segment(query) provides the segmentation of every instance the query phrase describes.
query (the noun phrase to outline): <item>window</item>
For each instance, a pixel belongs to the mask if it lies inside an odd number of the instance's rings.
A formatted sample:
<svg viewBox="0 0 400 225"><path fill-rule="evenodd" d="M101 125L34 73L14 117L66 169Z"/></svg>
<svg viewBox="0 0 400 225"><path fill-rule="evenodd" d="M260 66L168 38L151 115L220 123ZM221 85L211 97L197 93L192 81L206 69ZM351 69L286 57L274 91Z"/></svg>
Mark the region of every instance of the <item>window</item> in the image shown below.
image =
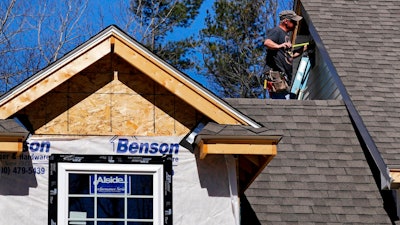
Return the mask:
<svg viewBox="0 0 400 225"><path fill-rule="evenodd" d="M50 161L49 214L49 224L72 225L155 225L172 224L172 156L166 156L105 156L83 155L51 155Z"/></svg>

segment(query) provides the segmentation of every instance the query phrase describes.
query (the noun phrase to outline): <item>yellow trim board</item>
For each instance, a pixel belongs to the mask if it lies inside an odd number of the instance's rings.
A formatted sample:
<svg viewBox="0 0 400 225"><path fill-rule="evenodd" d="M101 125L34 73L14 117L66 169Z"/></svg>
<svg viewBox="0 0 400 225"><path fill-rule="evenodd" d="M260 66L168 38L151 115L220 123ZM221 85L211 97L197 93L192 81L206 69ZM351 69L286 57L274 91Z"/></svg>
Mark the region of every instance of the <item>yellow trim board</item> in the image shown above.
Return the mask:
<svg viewBox="0 0 400 225"><path fill-rule="evenodd" d="M200 159L204 159L205 158L207 154L236 154L259 155L276 155L277 153L277 148L276 144L243 144L233 143L235 144L229 143L212 143L206 144L208 143L201 142L199 146L200 154Z"/></svg>
<svg viewBox="0 0 400 225"><path fill-rule="evenodd" d="M22 153L25 137L15 136L3 136L5 137L0 137L0 153L15 153L18 155Z"/></svg>
<svg viewBox="0 0 400 225"><path fill-rule="evenodd" d="M23 144L22 142L8 142L0 141L0 152L9 152L11 153L22 152L22 148Z"/></svg>

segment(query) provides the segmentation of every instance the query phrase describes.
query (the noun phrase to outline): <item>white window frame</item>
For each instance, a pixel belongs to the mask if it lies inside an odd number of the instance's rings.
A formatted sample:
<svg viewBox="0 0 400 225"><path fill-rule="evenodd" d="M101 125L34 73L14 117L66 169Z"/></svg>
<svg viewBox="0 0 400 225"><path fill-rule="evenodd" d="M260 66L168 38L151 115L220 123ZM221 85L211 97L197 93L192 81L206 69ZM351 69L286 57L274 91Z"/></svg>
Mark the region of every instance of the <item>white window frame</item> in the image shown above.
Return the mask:
<svg viewBox="0 0 400 225"><path fill-rule="evenodd" d="M58 202L57 200L58 208L58 223L67 225L69 216L68 213L68 190L69 184L68 173L112 173L135 174L139 173L142 174L153 174L153 224L163 224L163 204L164 206L163 197L163 166L161 165L126 164L111 164L95 163L97 164L89 163L59 163L58 166Z"/></svg>
<svg viewBox="0 0 400 225"><path fill-rule="evenodd" d="M153 217L152 224L157 225L168 225L172 224L172 184L171 180L172 172L172 156L149 158L143 157L143 162L138 162L130 163L133 158L123 158L123 156L116 156L126 161L122 163L109 163L105 161L98 162L98 156L95 156L97 158L95 163L88 160L80 162L65 160L67 157L62 160L51 160L50 167L50 175L49 198L49 224L64 225L68 225L69 216L69 203L68 198L70 197L69 190L69 173L96 174L123 174L128 175L135 174L152 175L153 179L153 194L147 197L153 198ZM76 158L89 158L94 156L89 156L80 155ZM126 193L124 197L129 197ZM76 224L80 224L78 220ZM60 156L57 154L56 158ZM57 206L54 211L55 206Z"/></svg>

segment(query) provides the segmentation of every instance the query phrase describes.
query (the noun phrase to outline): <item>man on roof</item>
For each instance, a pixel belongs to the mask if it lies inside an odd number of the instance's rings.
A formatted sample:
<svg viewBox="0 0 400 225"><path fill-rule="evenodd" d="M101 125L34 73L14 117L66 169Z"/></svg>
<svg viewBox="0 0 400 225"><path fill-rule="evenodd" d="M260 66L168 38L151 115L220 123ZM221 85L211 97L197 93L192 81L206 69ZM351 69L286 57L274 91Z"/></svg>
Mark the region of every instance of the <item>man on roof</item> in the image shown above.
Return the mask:
<svg viewBox="0 0 400 225"><path fill-rule="evenodd" d="M304 50L303 48L294 52L292 50L292 45L290 36L292 31L294 31L298 23L302 18L301 16L297 15L294 11L290 10L285 10L279 13L280 22L279 25L267 31L267 38L264 42L264 44L267 48L266 65L267 77L274 72L274 76L279 72L281 78L285 80L287 84L287 88L283 88L275 86L277 83L275 79L271 82L264 86L268 89L270 98L277 99L290 99L290 94L289 89L292 78L292 64L293 58L300 56Z"/></svg>

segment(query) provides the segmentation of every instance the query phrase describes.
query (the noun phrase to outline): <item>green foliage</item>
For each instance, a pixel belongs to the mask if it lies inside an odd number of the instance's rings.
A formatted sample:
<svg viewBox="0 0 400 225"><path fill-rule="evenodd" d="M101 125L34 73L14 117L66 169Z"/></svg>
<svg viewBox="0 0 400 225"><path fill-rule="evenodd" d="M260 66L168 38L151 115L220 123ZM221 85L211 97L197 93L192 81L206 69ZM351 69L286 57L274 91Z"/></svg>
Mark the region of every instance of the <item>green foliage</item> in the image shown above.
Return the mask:
<svg viewBox="0 0 400 225"><path fill-rule="evenodd" d="M182 40L177 41L173 40L166 40L166 36L177 28L185 28L189 27L198 14L203 0L148 0L132 0L130 4L130 11L134 14L134 18L137 24L135 29L142 30L134 35L139 41L159 56L180 69L187 69L192 68L194 64L190 60L188 56L192 51L196 43L193 37L188 37Z"/></svg>
<svg viewBox="0 0 400 225"><path fill-rule="evenodd" d="M263 48L262 43L266 25L270 23L269 18L276 18L276 11L278 2L286 2L290 0L239 1L225 0L214 0L213 12L209 11L206 21L207 27L200 32L201 38L187 35L184 30L179 40L168 39L168 35L178 28L191 29L192 22L198 17L200 7L204 0L132 0L106 1L114 4L106 4L102 1L76 0L53 1L49 0L36 0L24 1L10 0L0 2L0 18L2 22L0 28L0 94L5 92L22 81L61 57L106 26L106 15L112 15L114 20L113 24L117 25L162 58L179 69L187 71L196 68L200 75L204 75L212 80L216 86L215 90L221 90L220 95L226 97L254 97L260 94L258 78L263 64ZM204 60L198 59L199 54L191 54L198 52L199 46ZM94 2L99 7L93 7Z"/></svg>
<svg viewBox="0 0 400 225"><path fill-rule="evenodd" d="M214 13L207 12L206 23L206 27L201 31L202 51L204 62L204 67L199 71L214 81L217 87L220 87L220 95L224 97L260 97L263 91L262 86L262 81L259 79L262 73L264 64L264 50L263 43L268 22L266 15L271 10L269 5L264 1L256 0L241 1L229 0L217 0L213 5Z"/></svg>

